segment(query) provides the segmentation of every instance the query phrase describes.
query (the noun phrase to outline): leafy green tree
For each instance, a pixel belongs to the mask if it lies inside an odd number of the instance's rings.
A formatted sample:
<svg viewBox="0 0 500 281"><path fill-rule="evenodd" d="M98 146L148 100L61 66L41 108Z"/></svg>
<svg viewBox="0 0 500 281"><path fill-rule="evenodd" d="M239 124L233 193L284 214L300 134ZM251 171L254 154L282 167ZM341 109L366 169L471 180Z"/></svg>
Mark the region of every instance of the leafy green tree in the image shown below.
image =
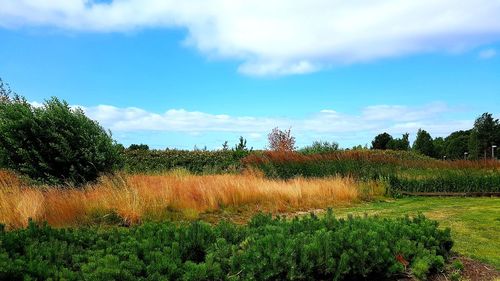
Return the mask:
<svg viewBox="0 0 500 281"><path fill-rule="evenodd" d="M337 151L339 150L339 144L335 142L321 141L314 141L312 145L304 147L298 151L304 154L308 154L327 153Z"/></svg>
<svg viewBox="0 0 500 281"><path fill-rule="evenodd" d="M387 149L398 150L403 150L405 151L410 149L409 135L410 134L406 133L402 135L402 138L392 139L388 142L387 147Z"/></svg>
<svg viewBox="0 0 500 281"><path fill-rule="evenodd" d="M97 122L87 118L81 109L72 109L66 102L53 98L45 102L42 107L34 107L23 98L16 95L12 98L4 94L0 106L0 153L3 159L3 165L29 177L38 182L53 184L71 184L78 185L95 180L103 173L111 172L121 164L121 157L119 147L111 138L111 134L105 131Z"/></svg>
<svg viewBox="0 0 500 281"><path fill-rule="evenodd" d="M418 152L424 155L432 157L436 155L432 137L431 136L427 131L420 129L419 129L417 133L416 139L413 145L413 148Z"/></svg>
<svg viewBox="0 0 500 281"><path fill-rule="evenodd" d="M149 146L145 144L131 144L128 149L131 150L149 150Z"/></svg>
<svg viewBox="0 0 500 281"><path fill-rule="evenodd" d="M477 131L473 129L470 134L469 136L468 143L468 147L469 159L471 159L475 160L480 158L480 146L479 142L478 135Z"/></svg>
<svg viewBox="0 0 500 281"><path fill-rule="evenodd" d="M443 137L438 137L433 139L434 155L434 157L441 159L445 156L446 144L446 143Z"/></svg>
<svg viewBox="0 0 500 281"><path fill-rule="evenodd" d="M447 137L445 139L446 146L445 150L445 154L448 159L462 159L464 156L464 152L468 152L469 144L469 138L472 130L467 130L465 131L461 130L452 133Z"/></svg>
<svg viewBox="0 0 500 281"><path fill-rule="evenodd" d="M391 140L393 140L393 137L389 134L385 132L384 133L377 135L372 142L372 149L379 149L384 150L389 148L387 146Z"/></svg>
<svg viewBox="0 0 500 281"><path fill-rule="evenodd" d="M491 157L490 153L492 145L496 144L498 145L500 141L500 124L498 119L493 118L492 114L488 113L484 113L475 120L473 131L474 131L477 138L478 150L481 155L479 156L486 158Z"/></svg>

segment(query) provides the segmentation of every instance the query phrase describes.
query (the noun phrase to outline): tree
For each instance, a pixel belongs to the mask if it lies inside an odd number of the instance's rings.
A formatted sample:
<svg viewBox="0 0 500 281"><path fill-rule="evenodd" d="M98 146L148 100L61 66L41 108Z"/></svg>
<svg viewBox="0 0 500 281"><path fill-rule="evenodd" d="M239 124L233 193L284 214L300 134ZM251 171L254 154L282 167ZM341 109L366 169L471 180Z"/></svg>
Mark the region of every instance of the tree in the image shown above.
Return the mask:
<svg viewBox="0 0 500 281"><path fill-rule="evenodd" d="M435 150L432 137L431 136L427 131L420 129L419 129L417 133L416 139L413 145L413 148L418 152L424 155L434 157L436 153L435 154Z"/></svg>
<svg viewBox="0 0 500 281"><path fill-rule="evenodd" d="M434 139L433 140L434 153L434 157L441 159L445 156L446 143L443 137L438 137Z"/></svg>
<svg viewBox="0 0 500 281"><path fill-rule="evenodd" d="M34 107L23 98L16 95L3 99L0 103L0 154L4 165L39 182L50 184L73 184L77 185L96 180L103 173L111 172L120 165L121 156L119 150L119 146L111 139L111 134L105 131L97 122L87 118L81 109L72 109L66 102L53 98L45 102L42 107Z"/></svg>
<svg viewBox="0 0 500 281"><path fill-rule="evenodd" d="M5 84L1 78L0 79L0 103L5 103L9 101L10 97L10 96L14 96L16 95L10 88L10 87L6 82Z"/></svg>
<svg viewBox="0 0 500 281"><path fill-rule="evenodd" d="M131 150L145 150L145 151L149 150L149 146L145 144L131 144L128 149Z"/></svg>
<svg viewBox="0 0 500 281"><path fill-rule="evenodd" d="M393 139L391 135L385 132L384 133L377 135L372 142L372 149L379 149L383 150L387 149L387 146L389 142Z"/></svg>
<svg viewBox="0 0 500 281"><path fill-rule="evenodd" d="M479 142L478 135L477 131L473 129L474 130L471 130L468 140L468 147L469 159L471 159L476 160L480 158L480 146Z"/></svg>
<svg viewBox="0 0 500 281"><path fill-rule="evenodd" d="M469 144L469 138L472 130L467 130L465 131L461 130L452 133L447 137L445 139L445 155L449 159L463 159L465 152L468 152Z"/></svg>
<svg viewBox="0 0 500 281"><path fill-rule="evenodd" d="M229 149L228 141L225 141L222 145L222 151L228 151Z"/></svg>
<svg viewBox="0 0 500 281"><path fill-rule="evenodd" d="M239 139L239 143L235 146L234 150L237 151L245 151L249 150L247 148L247 140L242 137L244 136L240 136Z"/></svg>
<svg viewBox="0 0 500 281"><path fill-rule="evenodd" d="M291 151L295 150L295 139L296 138L291 135L291 129L285 130L283 131L276 127L268 135L269 147L271 150L278 151Z"/></svg>
<svg viewBox="0 0 500 281"><path fill-rule="evenodd" d="M314 141L312 145L304 147L305 148L300 149L300 152L304 154L309 154L326 153L333 152L339 150L339 144L335 142L321 141Z"/></svg>
<svg viewBox="0 0 500 281"><path fill-rule="evenodd" d="M492 145L500 143L500 124L498 119L494 119L490 113L484 113L475 120L473 131L474 131L475 137L477 137L478 150L481 155L479 156L486 158L491 157L490 152Z"/></svg>
<svg viewBox="0 0 500 281"><path fill-rule="evenodd" d="M387 143L386 147L387 149L398 150L409 150L410 146L409 139L409 135L410 134L406 133L404 134L403 134L401 139L397 138L398 139L392 139Z"/></svg>

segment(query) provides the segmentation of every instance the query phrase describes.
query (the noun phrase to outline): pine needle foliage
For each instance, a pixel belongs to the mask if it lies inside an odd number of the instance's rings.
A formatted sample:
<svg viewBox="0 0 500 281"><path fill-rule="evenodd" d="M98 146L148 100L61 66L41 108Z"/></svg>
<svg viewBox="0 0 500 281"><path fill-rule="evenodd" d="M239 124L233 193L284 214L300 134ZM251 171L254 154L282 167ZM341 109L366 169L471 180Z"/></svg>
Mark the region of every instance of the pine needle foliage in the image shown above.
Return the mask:
<svg viewBox="0 0 500 281"><path fill-rule="evenodd" d="M384 219L373 217L350 217L346 219L337 219L330 211L325 217L319 218L315 216L287 220L263 214L255 216L248 225L240 226L225 222L214 226L201 222L186 224L160 223L150 223L128 228L95 228L57 229L31 222L25 230L5 231L0 225L0 280L210 280L385 280L405 272L413 272L423 279L430 271L441 270L453 244L449 229L440 229L435 221L431 221L420 215L414 218Z"/></svg>

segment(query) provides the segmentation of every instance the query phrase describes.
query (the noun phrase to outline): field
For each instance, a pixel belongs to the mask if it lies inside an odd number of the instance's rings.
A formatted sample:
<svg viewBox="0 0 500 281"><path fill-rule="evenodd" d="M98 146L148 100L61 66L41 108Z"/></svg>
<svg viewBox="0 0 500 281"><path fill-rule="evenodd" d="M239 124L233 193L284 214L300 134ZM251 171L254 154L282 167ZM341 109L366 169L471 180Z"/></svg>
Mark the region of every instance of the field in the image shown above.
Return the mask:
<svg viewBox="0 0 500 281"><path fill-rule="evenodd" d="M4 226L1 231L0 264L9 265L0 276L11 279L34 278L43 279L57 277L70 279L117 280L159 278L193 280L245 280L252 276L259 276L258 280L307 280L310 275L319 279L394 278L405 276L424 280L427 275L449 270L452 251L499 269L500 198L404 197L403 192L460 192L464 194L498 193L500 189L500 164L496 161L440 161L413 153L390 151L349 151L310 155L276 152L136 151L127 153L125 167L114 174L103 175L95 182L80 186L62 185L41 185L7 170L0 170L0 221ZM165 235L161 243L147 240L155 235ZM265 257L266 261L254 265L254 261ZM69 260L59 267L58 259ZM268 213L277 219L260 213Z"/></svg>
<svg viewBox="0 0 500 281"><path fill-rule="evenodd" d="M98 183L79 188L30 186L25 184L14 175L7 172L0 172L0 221L10 228L25 227L29 218L41 222L45 221L54 226L73 226L103 223L130 225L146 221L159 221L173 218L180 219L196 219L200 213L209 213L222 210L240 210L280 212L314 209L352 203L383 195L385 187L376 182L360 183L350 178L330 177L318 179L296 178L290 181L266 179L257 173L213 175L194 175L182 170L178 170L160 175L128 174L104 177Z"/></svg>

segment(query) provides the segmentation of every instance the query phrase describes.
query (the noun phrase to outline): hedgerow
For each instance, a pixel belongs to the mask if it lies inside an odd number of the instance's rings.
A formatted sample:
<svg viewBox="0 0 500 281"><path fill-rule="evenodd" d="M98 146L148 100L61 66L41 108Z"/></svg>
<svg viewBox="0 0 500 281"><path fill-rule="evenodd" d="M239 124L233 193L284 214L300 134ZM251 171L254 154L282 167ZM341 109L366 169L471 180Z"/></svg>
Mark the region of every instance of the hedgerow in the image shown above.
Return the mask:
<svg viewBox="0 0 500 281"><path fill-rule="evenodd" d="M127 150L124 152L125 166L125 171L136 173L147 173L162 172L174 169L182 168L194 173L219 173L236 171L242 167L240 160L248 155L248 151L229 150L225 151L212 151L164 150Z"/></svg>
<svg viewBox="0 0 500 281"><path fill-rule="evenodd" d="M244 165L260 169L266 176L271 178L288 179L299 176L306 177L322 177L336 175L353 177L362 180L382 180L389 183L387 191L393 195L403 191L408 192L500 192L500 162L496 161L441 161L409 152L387 151L341 151L331 153L306 155L290 152L286 153L270 152L250 155L242 160Z"/></svg>
<svg viewBox="0 0 500 281"><path fill-rule="evenodd" d="M428 170L406 171L394 176L389 176L389 181L390 193L395 194L403 192L457 192L464 193L500 192L500 172L475 170L470 169L460 170L440 169L442 170Z"/></svg>
<svg viewBox="0 0 500 281"><path fill-rule="evenodd" d="M409 270L422 278L432 271L441 269L452 246L449 229L439 230L437 223L420 216L414 218L384 219L373 217L350 217L346 219L337 219L330 211L324 218L313 216L299 219L287 220L261 214L254 217L248 225L240 226L225 222L214 226L201 222L195 222L190 224L150 223L128 228L93 228L57 229L44 225L37 225L31 222L27 228L8 232L0 227L0 280L45 280L49 279L82 280L340 280L388 278Z"/></svg>

